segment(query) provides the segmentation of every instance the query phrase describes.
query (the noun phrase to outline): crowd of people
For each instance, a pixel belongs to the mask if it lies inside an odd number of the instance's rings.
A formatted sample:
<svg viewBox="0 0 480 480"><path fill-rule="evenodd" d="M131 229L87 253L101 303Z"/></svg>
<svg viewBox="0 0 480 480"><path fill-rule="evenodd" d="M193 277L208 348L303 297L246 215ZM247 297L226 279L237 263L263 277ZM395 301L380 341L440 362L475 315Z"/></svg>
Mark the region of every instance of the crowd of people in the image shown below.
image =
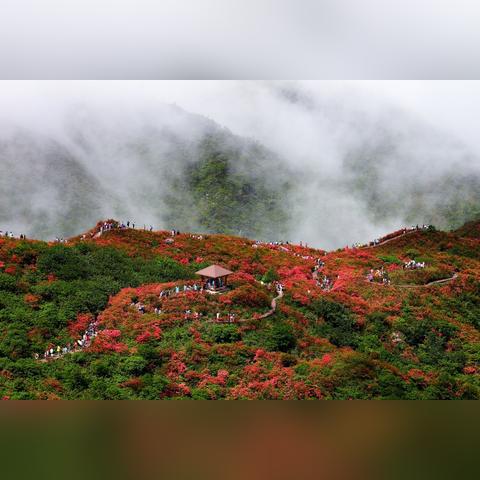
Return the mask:
<svg viewBox="0 0 480 480"><path fill-rule="evenodd" d="M288 242L275 241L277 242L265 242L257 241L251 245L254 248L258 248L259 246L278 247L278 250L288 253L295 257L301 258L304 260L312 260L316 257L309 255L303 255L300 253L293 251L286 247L286 245L292 245ZM304 244L300 242L300 247L308 248L307 243ZM326 252L323 253L326 255Z"/></svg>
<svg viewBox="0 0 480 480"><path fill-rule="evenodd" d="M203 292L203 289L204 291L203 285L199 285L195 283L192 285L184 284L182 287L178 286L178 285L171 289L162 290L159 295L159 298L166 298L170 296L171 295L175 295L181 293L179 292L196 291Z"/></svg>
<svg viewBox="0 0 480 480"><path fill-rule="evenodd" d="M329 278L325 274L321 280L317 280L316 284L324 291L329 291L333 287L334 281Z"/></svg>
<svg viewBox="0 0 480 480"><path fill-rule="evenodd" d="M380 238L376 238L372 241L366 244L361 244L363 243L357 242L353 243L351 248L354 249L370 247L376 246L394 238L404 235L410 232L423 230L427 230L434 229L434 226L429 224L425 224L421 225L413 225L410 227L405 227L396 232L393 233Z"/></svg>
<svg viewBox="0 0 480 480"><path fill-rule="evenodd" d="M60 345L52 346L46 350L43 354L43 358L46 360L58 358L67 354L80 351L90 346L92 341L98 334L98 321L96 319L89 323L86 329L81 338L77 339L75 342L69 343L65 346L61 347ZM35 359L39 359L40 357L38 353L34 354Z"/></svg>
<svg viewBox="0 0 480 480"><path fill-rule="evenodd" d="M315 264L313 268L312 275L314 279L317 279L318 277L318 272L323 269L324 265L325 267L325 262L323 261L319 258L318 257L315 261Z"/></svg>
<svg viewBox="0 0 480 480"><path fill-rule="evenodd" d="M390 283L390 279L388 273L383 266L381 268L377 269L372 269L368 272L367 276L367 280L370 282L378 282L383 284L384 285L389 285Z"/></svg>
<svg viewBox="0 0 480 480"><path fill-rule="evenodd" d="M191 285L175 286L174 288L162 290L159 295L159 299L165 299L183 292L192 291L203 292L203 287L196 284ZM235 313L222 314L218 311L213 321L220 323L234 323L236 319ZM187 308L184 313L184 320L198 320L203 316L202 313L197 312ZM142 314L147 313L147 307L141 301L132 301L130 306L135 308ZM162 309L158 306L153 307L153 313L156 315L162 315Z"/></svg>
<svg viewBox="0 0 480 480"><path fill-rule="evenodd" d="M0 230L0 237L13 238L11 239L16 238L13 232L12 231L8 231L2 232L4 231ZM24 234L20 234L18 238L21 239L26 239L26 237Z"/></svg>
<svg viewBox="0 0 480 480"><path fill-rule="evenodd" d="M426 265L426 263L424 262L417 262L414 260L409 260L411 261L404 262L403 269L409 269L411 270L416 269L424 269Z"/></svg>
<svg viewBox="0 0 480 480"><path fill-rule="evenodd" d="M95 236L101 236L105 232L117 229L135 229L137 225L129 220L125 222L110 221L106 221L101 224L97 231L90 232L90 236L94 237ZM145 223L143 226L143 230L153 232L153 225L147 226ZM85 234L81 236L83 240L87 237ZM173 229L172 232L176 232Z"/></svg>
<svg viewBox="0 0 480 480"><path fill-rule="evenodd" d="M183 292L193 291L198 292L203 292L204 290L203 286L196 283L191 285L176 286L170 289L165 289L161 291L158 297L160 300L169 298L169 297L177 295ZM131 306L137 309L140 313L144 314L147 313L147 308L142 302L138 301L132 301ZM162 311L160 307L154 307L153 312L157 315L161 315ZM192 312L188 311L189 315Z"/></svg>
<svg viewBox="0 0 480 480"><path fill-rule="evenodd" d="M158 297L161 300L177 295L183 292L193 291L201 293L201 292L206 291L203 286L196 283L193 284L180 286L178 285L170 289L166 289L161 291ZM215 317L212 321L219 323L233 323L236 321L236 317L234 313L230 313L222 314L218 311ZM184 313L184 320L197 320L201 318L203 314L187 309ZM147 308L144 303L137 300L131 302L130 306L135 308L142 314L147 313ZM283 296L284 285L276 280L273 284L278 296ZM152 312L156 315L162 315L162 310L160 306L155 306Z"/></svg>

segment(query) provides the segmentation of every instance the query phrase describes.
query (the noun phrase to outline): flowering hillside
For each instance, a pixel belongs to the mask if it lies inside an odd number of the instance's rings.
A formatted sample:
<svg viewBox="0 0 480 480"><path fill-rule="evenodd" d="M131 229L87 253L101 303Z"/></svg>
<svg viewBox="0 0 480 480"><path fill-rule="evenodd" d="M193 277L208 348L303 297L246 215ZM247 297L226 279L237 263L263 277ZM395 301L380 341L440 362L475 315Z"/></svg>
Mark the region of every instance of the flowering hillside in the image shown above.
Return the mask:
<svg viewBox="0 0 480 480"><path fill-rule="evenodd" d="M149 231L127 228L112 220L99 223L93 230L61 244L0 237L0 396L6 399L391 399L480 399L480 241L475 224L448 234L431 228L386 235L379 244L328 252L286 243L261 243L239 237ZM195 272L215 263L232 272L221 291L210 291Z"/></svg>

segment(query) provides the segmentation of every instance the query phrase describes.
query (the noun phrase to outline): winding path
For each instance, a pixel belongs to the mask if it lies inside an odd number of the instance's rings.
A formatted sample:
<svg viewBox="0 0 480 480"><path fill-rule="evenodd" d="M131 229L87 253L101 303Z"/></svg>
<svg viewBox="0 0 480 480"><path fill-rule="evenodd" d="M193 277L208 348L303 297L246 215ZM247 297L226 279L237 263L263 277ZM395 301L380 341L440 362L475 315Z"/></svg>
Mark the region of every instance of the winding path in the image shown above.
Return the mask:
<svg viewBox="0 0 480 480"><path fill-rule="evenodd" d="M278 290L278 294L277 297L273 298L271 304L271 309L267 312L258 318L259 319L263 319L268 317L274 314L276 310L277 304L277 300L283 297L283 288Z"/></svg>
<svg viewBox="0 0 480 480"><path fill-rule="evenodd" d="M375 282L371 282L365 279L366 282L370 284L375 285L399 288L424 288L435 285L448 283L454 280L459 276L456 272L453 276L446 278L438 280L433 281L425 284L391 284L385 285L381 283Z"/></svg>
<svg viewBox="0 0 480 480"><path fill-rule="evenodd" d="M408 230L405 232L395 236L387 239L379 243L362 247L358 247L364 249L369 249L376 248L391 242L399 238L406 236L415 232L421 231L421 230L414 229L412 230Z"/></svg>
<svg viewBox="0 0 480 480"><path fill-rule="evenodd" d="M408 284L390 285L390 286L402 288L423 288L428 287L434 285L442 284L450 282L454 280L459 276L456 272L452 277L450 277L430 282L422 285Z"/></svg>
<svg viewBox="0 0 480 480"><path fill-rule="evenodd" d="M249 322L255 320L259 320L264 319L272 315L276 312L277 305L277 301L283 297L283 289L277 290L278 294L275 298L273 298L271 302L271 306L270 310L260 316L256 318L248 319L241 319L230 322L227 320L218 320L214 319L212 320L208 320L207 323L232 323L232 324Z"/></svg>

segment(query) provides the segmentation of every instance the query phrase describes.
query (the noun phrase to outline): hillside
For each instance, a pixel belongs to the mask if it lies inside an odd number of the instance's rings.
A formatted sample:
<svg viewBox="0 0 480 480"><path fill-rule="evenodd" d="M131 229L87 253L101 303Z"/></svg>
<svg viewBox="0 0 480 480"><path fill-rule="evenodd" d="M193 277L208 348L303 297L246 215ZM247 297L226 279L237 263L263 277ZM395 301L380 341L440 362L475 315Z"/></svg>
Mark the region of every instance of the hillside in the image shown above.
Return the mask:
<svg viewBox="0 0 480 480"><path fill-rule="evenodd" d="M100 233L100 224L91 231L62 243L0 238L0 395L7 399L155 399L178 398L211 399L480 399L479 365L480 291L480 246L478 237L462 237L463 229L450 233L427 229L394 232L373 245L327 252L289 244L267 244L232 236L145 231L128 228L114 228ZM220 295L200 291L201 283L195 271L215 263L234 271L229 280L230 289ZM404 263L414 260L417 268L403 268ZM276 281L283 285L283 291L277 291Z"/></svg>

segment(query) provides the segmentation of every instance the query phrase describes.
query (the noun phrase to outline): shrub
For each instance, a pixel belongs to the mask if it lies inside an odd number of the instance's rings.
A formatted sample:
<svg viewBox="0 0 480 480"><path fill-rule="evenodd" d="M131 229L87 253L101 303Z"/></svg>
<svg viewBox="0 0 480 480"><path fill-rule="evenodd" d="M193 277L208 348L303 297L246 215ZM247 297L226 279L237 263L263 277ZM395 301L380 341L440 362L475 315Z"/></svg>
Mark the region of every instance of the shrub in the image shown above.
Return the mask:
<svg viewBox="0 0 480 480"><path fill-rule="evenodd" d="M211 325L207 332L207 336L210 341L217 343L231 343L239 341L241 337L240 333L236 325Z"/></svg>
<svg viewBox="0 0 480 480"><path fill-rule="evenodd" d="M123 363L123 369L127 374L132 375L139 375L143 373L145 368L147 365L147 361L142 356L136 355L126 357Z"/></svg>
<svg viewBox="0 0 480 480"><path fill-rule="evenodd" d="M358 343L358 338L357 325L351 313L344 305L331 301L321 299L312 303L312 308L316 314L324 320L325 324L319 326L318 331L320 334L326 336L331 343L340 347L346 346L355 347Z"/></svg>
<svg viewBox="0 0 480 480"><path fill-rule="evenodd" d="M292 326L284 322L275 323L267 339L268 349L275 351L285 352L289 352L295 347L297 343L293 328Z"/></svg>
<svg viewBox="0 0 480 480"><path fill-rule="evenodd" d="M394 264L398 265L402 265L403 263L397 256L391 255L381 255L383 256L379 256L379 259L386 263Z"/></svg>
<svg viewBox="0 0 480 480"><path fill-rule="evenodd" d="M225 295L226 298L231 300L234 304L250 307L270 307L270 299L266 293L251 285L246 284L240 287Z"/></svg>
<svg viewBox="0 0 480 480"><path fill-rule="evenodd" d="M279 280L279 276L275 269L272 267L263 275L262 280L265 283L271 283Z"/></svg>
<svg viewBox="0 0 480 480"><path fill-rule="evenodd" d="M12 292L16 292L17 288L16 279L10 275L0 272L0 290L2 290Z"/></svg>
<svg viewBox="0 0 480 480"><path fill-rule="evenodd" d="M52 273L59 279L70 281L71 280L83 279L87 278L90 272L89 265L86 258L79 252L75 249L67 247L63 245L55 245L41 254L38 259L37 263L37 267L40 272L46 275Z"/></svg>
<svg viewBox="0 0 480 480"><path fill-rule="evenodd" d="M152 260L148 260L137 259L136 263L137 275L137 280L138 284L167 282L193 278L193 272L191 269L168 257L158 257Z"/></svg>

